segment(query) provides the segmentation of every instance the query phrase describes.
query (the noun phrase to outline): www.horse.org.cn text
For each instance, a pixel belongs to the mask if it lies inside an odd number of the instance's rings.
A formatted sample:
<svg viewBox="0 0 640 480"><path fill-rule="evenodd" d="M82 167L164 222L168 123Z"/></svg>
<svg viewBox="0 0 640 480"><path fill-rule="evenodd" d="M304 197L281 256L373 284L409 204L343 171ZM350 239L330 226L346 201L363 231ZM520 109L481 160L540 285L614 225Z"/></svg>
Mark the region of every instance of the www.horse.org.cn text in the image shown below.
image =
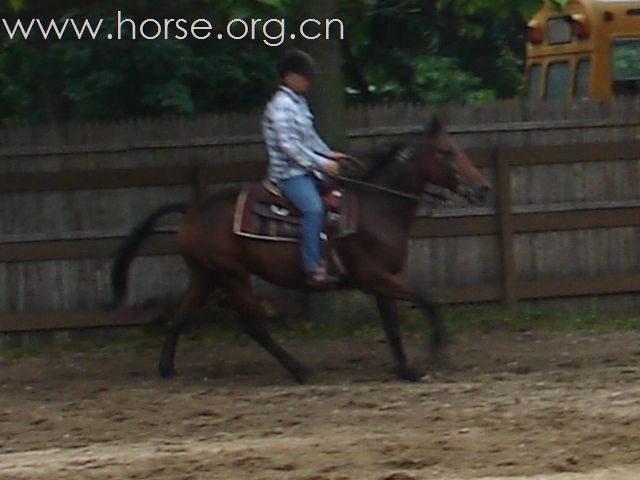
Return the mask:
<svg viewBox="0 0 640 480"><path fill-rule="evenodd" d="M246 40L259 41L270 47L281 46L287 39L322 40L345 40L345 25L340 19L307 19L293 25L284 18L252 18L248 19L240 18L233 19L225 23L224 27L218 29L214 21L203 18L194 19L176 18L155 19L149 18L143 20L131 18L118 11L112 18L86 19L73 18L57 19L42 19L38 18L9 20L1 18L0 34L11 40L41 39L54 41L66 39L75 40L164 40Z"/></svg>

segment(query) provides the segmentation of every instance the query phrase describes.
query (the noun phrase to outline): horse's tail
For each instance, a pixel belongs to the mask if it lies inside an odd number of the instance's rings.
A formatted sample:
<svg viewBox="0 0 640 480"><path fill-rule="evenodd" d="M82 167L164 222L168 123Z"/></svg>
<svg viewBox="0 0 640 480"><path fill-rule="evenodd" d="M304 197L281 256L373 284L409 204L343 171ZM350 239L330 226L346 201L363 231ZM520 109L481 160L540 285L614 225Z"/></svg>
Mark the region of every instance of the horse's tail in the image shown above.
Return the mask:
<svg viewBox="0 0 640 480"><path fill-rule="evenodd" d="M186 213L189 204L184 203L164 205L152 213L135 227L117 250L112 266L111 275L111 284L113 295L112 303L106 309L112 309L117 308L122 302L127 292L128 271L131 263L143 241L152 231L157 221L162 217L171 213Z"/></svg>

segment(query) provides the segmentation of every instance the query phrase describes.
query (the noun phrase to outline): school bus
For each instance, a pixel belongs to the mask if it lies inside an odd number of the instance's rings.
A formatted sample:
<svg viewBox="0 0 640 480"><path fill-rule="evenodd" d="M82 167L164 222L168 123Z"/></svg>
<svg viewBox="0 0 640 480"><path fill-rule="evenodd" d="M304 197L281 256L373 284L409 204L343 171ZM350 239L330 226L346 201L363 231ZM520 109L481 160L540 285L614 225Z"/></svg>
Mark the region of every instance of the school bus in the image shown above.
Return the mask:
<svg viewBox="0 0 640 480"><path fill-rule="evenodd" d="M530 21L527 28L526 61L526 96L531 100L539 99L552 100L591 98L601 99L609 97L640 94L640 1L620 0L570 0L563 9L559 9L547 2Z"/></svg>

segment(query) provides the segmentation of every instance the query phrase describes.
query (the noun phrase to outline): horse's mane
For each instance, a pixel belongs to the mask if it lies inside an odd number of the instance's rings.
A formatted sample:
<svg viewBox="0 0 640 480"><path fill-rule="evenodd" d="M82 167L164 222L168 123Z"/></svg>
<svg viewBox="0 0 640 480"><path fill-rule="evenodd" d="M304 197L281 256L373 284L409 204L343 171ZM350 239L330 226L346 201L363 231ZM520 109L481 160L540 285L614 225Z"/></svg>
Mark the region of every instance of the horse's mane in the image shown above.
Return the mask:
<svg viewBox="0 0 640 480"><path fill-rule="evenodd" d="M359 180L364 181L370 181L375 177L389 165L395 161L404 149L412 145L416 139L416 135L411 134L404 137L402 140L394 142L382 148L373 150L363 158L366 158L367 167L362 175L359 176Z"/></svg>
<svg viewBox="0 0 640 480"><path fill-rule="evenodd" d="M389 164L393 161L399 152L404 147L404 142L398 141L382 149L376 149L369 153L365 158L367 158L367 167L364 173L360 176L360 180L369 181L373 178Z"/></svg>

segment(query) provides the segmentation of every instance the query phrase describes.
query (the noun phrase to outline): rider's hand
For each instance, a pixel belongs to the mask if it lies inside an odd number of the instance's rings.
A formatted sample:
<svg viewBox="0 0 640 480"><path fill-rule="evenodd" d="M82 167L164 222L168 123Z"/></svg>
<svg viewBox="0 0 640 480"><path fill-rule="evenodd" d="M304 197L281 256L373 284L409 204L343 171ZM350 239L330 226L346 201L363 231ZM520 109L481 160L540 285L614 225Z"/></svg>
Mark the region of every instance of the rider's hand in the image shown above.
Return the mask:
<svg viewBox="0 0 640 480"><path fill-rule="evenodd" d="M327 154L327 157L336 162L338 162L347 158L349 156L345 154L344 153L335 151L332 151Z"/></svg>
<svg viewBox="0 0 640 480"><path fill-rule="evenodd" d="M329 161L324 164L323 169L324 173L331 177L337 177L339 173L340 167L339 163L336 161Z"/></svg>

